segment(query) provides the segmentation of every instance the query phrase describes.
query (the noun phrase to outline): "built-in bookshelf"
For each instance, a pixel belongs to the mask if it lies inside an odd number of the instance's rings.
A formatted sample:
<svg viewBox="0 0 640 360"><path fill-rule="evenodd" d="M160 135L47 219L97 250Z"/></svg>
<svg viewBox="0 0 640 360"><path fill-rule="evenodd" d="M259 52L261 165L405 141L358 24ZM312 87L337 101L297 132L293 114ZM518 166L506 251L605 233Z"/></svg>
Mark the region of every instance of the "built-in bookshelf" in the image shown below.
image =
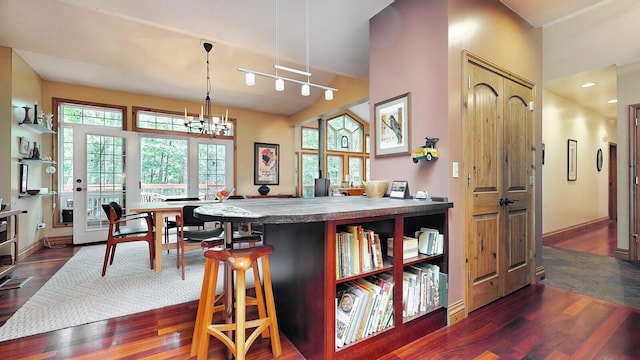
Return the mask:
<svg viewBox="0 0 640 360"><path fill-rule="evenodd" d="M335 267L335 305L333 321L333 346L336 358L348 359L387 353L391 349L436 329L446 326L447 272L447 215L445 211L407 216L394 216L335 222L331 226L336 232L329 232L335 245L334 263ZM411 247L407 253L407 246Z"/></svg>
<svg viewBox="0 0 640 360"><path fill-rule="evenodd" d="M289 214L282 203L264 221L265 241L276 249L270 256L270 264L274 287L279 327L306 359L361 359L378 358L447 324L447 309L442 305L419 309L411 315L403 316L403 276L407 266L435 265L443 275L448 273L447 215L453 204L446 201L424 201L336 197L321 199L305 199L296 201L296 215ZM423 228L437 229L443 236L443 252L436 254L424 254L403 258L403 238L414 236ZM375 288L380 296L375 307L365 294L376 293ZM336 326L336 320L358 323L349 328ZM360 242L344 241L354 233L362 233ZM363 300L350 296L347 290L359 290ZM386 243L389 238L393 238L391 254ZM365 305L359 308L353 301L361 301ZM345 313L336 313L340 305ZM264 207L256 204L256 212ZM348 258L348 248L353 252Z"/></svg>

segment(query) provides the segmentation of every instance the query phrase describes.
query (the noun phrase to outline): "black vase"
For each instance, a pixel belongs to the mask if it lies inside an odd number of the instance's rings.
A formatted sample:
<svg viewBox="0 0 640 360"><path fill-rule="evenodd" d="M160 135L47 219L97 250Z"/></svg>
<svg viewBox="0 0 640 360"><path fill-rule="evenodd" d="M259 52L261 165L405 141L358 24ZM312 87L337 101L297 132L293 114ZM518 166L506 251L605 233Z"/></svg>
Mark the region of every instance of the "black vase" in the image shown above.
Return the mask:
<svg viewBox="0 0 640 360"><path fill-rule="evenodd" d="M267 186L263 184L258 188L258 192L262 195L265 196L270 192L270 188Z"/></svg>

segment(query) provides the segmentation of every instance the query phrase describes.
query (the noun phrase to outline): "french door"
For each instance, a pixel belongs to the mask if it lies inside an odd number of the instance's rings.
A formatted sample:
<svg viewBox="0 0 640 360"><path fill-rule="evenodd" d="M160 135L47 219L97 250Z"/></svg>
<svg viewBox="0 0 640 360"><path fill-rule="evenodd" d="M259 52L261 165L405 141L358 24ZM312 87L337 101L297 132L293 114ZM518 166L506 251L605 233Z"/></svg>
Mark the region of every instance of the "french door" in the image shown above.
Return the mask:
<svg viewBox="0 0 640 360"><path fill-rule="evenodd" d="M138 184L139 174L138 168L139 157L137 153L138 143L137 133L110 128L81 125L75 125L73 129L74 154L73 171L73 244L79 244L92 243L106 240L109 223L101 205L113 201L118 202L125 211L130 204L139 200Z"/></svg>

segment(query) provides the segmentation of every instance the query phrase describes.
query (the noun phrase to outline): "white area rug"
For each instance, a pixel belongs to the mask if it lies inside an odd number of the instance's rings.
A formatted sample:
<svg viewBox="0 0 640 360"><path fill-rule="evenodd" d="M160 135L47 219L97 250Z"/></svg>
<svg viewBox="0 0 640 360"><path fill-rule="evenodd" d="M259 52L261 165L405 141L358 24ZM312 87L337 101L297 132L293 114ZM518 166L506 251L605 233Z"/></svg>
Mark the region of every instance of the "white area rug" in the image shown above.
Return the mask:
<svg viewBox="0 0 640 360"><path fill-rule="evenodd" d="M195 300L199 298L202 283L203 269L205 259L201 250L190 251L185 254L186 270L185 280L181 280L181 271L176 268L176 255L173 249L170 254L163 250L163 271L159 273L149 269L148 247L144 242L118 244L113 265L108 267L105 277L100 277L106 245L86 246L74 255L67 263L0 328L0 341L12 339L145 311ZM248 272L246 282L253 284L253 280Z"/></svg>

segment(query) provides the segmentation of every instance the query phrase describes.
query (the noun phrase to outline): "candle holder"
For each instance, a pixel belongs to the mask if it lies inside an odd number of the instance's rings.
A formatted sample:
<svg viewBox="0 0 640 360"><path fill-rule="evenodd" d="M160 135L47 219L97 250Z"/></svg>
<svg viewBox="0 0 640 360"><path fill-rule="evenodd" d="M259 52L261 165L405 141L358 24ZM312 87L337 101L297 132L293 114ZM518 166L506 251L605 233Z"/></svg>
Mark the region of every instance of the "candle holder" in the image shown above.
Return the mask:
<svg viewBox="0 0 640 360"><path fill-rule="evenodd" d="M34 115L33 124L38 124L38 107L37 102L34 106Z"/></svg>
<svg viewBox="0 0 640 360"><path fill-rule="evenodd" d="M27 106L24 106L23 109L25 109L25 116L22 123L25 124L31 124L32 122L29 116L29 111L31 108Z"/></svg>

